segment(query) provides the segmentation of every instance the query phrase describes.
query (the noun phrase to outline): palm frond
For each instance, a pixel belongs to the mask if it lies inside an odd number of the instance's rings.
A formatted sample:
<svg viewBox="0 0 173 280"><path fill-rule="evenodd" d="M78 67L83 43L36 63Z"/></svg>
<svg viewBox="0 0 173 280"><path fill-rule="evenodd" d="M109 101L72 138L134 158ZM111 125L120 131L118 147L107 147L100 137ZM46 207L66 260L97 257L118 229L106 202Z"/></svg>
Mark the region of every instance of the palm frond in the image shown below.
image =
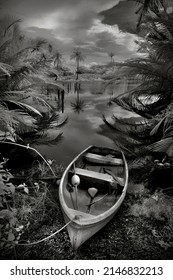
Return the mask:
<svg viewBox="0 0 173 280"><path fill-rule="evenodd" d="M150 144L152 140L150 136L150 132L151 128L144 125L144 122L143 124L139 126L139 124L137 127L132 125L128 126L129 125L120 125L116 122L113 123L115 124L112 124L108 121L106 120L105 116L103 116L103 120L106 125L110 127L110 129L114 130L117 135L118 132L118 138L120 134L127 138L128 141L131 141L131 139L135 142L136 140L136 143L146 145Z"/></svg>
<svg viewBox="0 0 173 280"><path fill-rule="evenodd" d="M52 112L49 116L49 114L45 114L41 120L40 121L39 125L39 129L42 130L54 128L59 128L63 126L67 123L68 119L68 117L62 117L64 118L60 117L60 114L56 112Z"/></svg>
<svg viewBox="0 0 173 280"><path fill-rule="evenodd" d="M12 100L8 100L8 102L15 105L20 108L25 110L27 112L31 114L33 114L37 116L42 117L42 114L36 109L34 107L24 103Z"/></svg>
<svg viewBox="0 0 173 280"><path fill-rule="evenodd" d="M15 133L18 135L26 134L27 133L36 132L38 128L36 119L34 118L30 115L25 112L15 109L17 110L10 110L10 114L12 117L12 123L14 130L15 128Z"/></svg>
<svg viewBox="0 0 173 280"><path fill-rule="evenodd" d="M10 65L0 62L0 74L1 76L1 72L5 74L10 77L11 73L13 69L14 68Z"/></svg>
<svg viewBox="0 0 173 280"><path fill-rule="evenodd" d="M152 130L151 129L150 135L152 136L157 134L160 129L163 130L163 124L166 117L164 117L164 118L160 120L157 124L157 126L156 124Z"/></svg>
<svg viewBox="0 0 173 280"><path fill-rule="evenodd" d="M70 58L73 59L75 59L77 61L84 61L85 59L85 57L82 53L81 49L79 48L75 48L73 51L73 52Z"/></svg>
<svg viewBox="0 0 173 280"><path fill-rule="evenodd" d="M21 22L21 19L14 19L11 17L4 17L6 18L1 19L0 23L2 23L0 24L4 23L4 19L6 20L6 26L3 24L1 28L1 33L2 31L4 32L0 34L2 35L1 36L5 37L6 36L8 31L17 24ZM9 23L7 22L12 21Z"/></svg>
<svg viewBox="0 0 173 280"><path fill-rule="evenodd" d="M152 12L153 13L157 15L160 13L160 9L166 10L165 9L164 0L132 0L133 1L137 2L135 3L142 5L137 9L136 14L139 14L138 22L137 23L137 27L139 27L141 25L143 17L144 17L148 14Z"/></svg>
<svg viewBox="0 0 173 280"><path fill-rule="evenodd" d="M167 137L169 138L165 138L158 141L148 146L148 150L155 152L162 152L167 153L168 156L173 156L173 137Z"/></svg>
<svg viewBox="0 0 173 280"><path fill-rule="evenodd" d="M0 130L4 132L4 133L8 132L12 135L14 135L14 131L12 123L12 119L9 111L7 107L2 104L0 104Z"/></svg>
<svg viewBox="0 0 173 280"><path fill-rule="evenodd" d="M59 83L55 83L55 82L48 80L50 79L43 78L45 79L41 78L40 78L32 76L31 78L30 76L30 80L31 84L27 86L25 86L20 89L25 90L26 90L30 88L30 89L33 88L38 87L36 88L43 86L54 86L52 87L57 88L64 91L66 93L68 93L66 89Z"/></svg>
<svg viewBox="0 0 173 280"><path fill-rule="evenodd" d="M31 137L27 138L24 139L24 142L28 144L41 145L46 145L50 146L52 145L56 145L60 142L61 142L63 138L63 134L62 133L58 133L50 129L48 130L45 129L44 131L41 131L35 134L34 133L31 139Z"/></svg>
<svg viewBox="0 0 173 280"><path fill-rule="evenodd" d="M23 104L29 105L35 108L41 115L42 108L46 108L45 107L51 111L53 110L53 107L44 99L43 95L38 93L36 89L36 91L29 89L31 90L10 91L5 91L1 96L1 97L4 102L7 101L13 100L15 103L15 101L25 103Z"/></svg>

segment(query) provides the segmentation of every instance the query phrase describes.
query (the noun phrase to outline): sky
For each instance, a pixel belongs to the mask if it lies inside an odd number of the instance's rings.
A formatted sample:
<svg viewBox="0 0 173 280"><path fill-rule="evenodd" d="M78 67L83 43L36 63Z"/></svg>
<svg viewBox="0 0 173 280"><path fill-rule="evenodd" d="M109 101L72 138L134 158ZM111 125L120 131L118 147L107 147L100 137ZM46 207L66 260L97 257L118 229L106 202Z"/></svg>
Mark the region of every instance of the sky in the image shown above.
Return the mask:
<svg viewBox="0 0 173 280"><path fill-rule="evenodd" d="M114 61L120 61L137 56L137 47L134 41L137 39L135 28L137 17L135 13L137 7L132 1L122 0L0 0L1 14L11 14L23 20L21 26L25 33L32 37L43 37L47 39L56 46L59 51L65 56L70 56L74 47L78 47L79 46L86 57L85 63L105 63L111 60L107 54L111 52L115 53Z"/></svg>

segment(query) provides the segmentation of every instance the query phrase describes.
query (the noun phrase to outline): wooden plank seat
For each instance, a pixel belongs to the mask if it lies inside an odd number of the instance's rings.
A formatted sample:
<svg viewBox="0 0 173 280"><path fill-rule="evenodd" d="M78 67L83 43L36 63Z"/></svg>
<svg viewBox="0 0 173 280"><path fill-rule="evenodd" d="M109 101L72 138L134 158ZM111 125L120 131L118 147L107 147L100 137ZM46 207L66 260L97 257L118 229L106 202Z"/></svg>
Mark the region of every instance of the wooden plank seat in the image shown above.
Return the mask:
<svg viewBox="0 0 173 280"><path fill-rule="evenodd" d="M90 162L99 164L112 165L123 165L123 160L118 158L113 157L112 155L108 155L104 156L91 153L86 153L84 156L87 161Z"/></svg>
<svg viewBox="0 0 173 280"><path fill-rule="evenodd" d="M92 178L95 179L104 181L109 183L113 183L114 181L113 177L110 175L109 174L105 174L89 170L80 168L75 168L75 173L80 176L88 177L92 179Z"/></svg>
<svg viewBox="0 0 173 280"><path fill-rule="evenodd" d="M103 181L109 183L115 183L115 182L122 186L124 186L124 178L119 177L114 175L113 177L112 175L105 173L101 173L90 170L79 168L75 168L75 173L80 176L87 177L92 179L92 178L94 179Z"/></svg>

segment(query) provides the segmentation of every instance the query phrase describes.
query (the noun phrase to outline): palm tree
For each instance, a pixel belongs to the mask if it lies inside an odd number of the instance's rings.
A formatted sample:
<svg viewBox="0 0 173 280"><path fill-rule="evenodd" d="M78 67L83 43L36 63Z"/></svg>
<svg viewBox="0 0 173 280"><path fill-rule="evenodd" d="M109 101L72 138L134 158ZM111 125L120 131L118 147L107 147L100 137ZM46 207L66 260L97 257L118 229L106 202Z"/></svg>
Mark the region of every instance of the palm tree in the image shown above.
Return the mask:
<svg viewBox="0 0 173 280"><path fill-rule="evenodd" d="M136 86L115 98L114 101L115 102L127 110L135 112L141 116L141 124L140 131L136 130L135 135L133 130L136 129L136 124L132 122L129 126L127 141L123 144L123 136L127 127L125 124L126 120L121 119L121 126L119 126L119 121L113 119L113 126L115 130L122 128L116 136L117 140L120 144L124 146L124 150L128 147L132 151L137 150L137 146L139 144L138 154L142 152L146 155L146 151L163 151L170 155L172 152L172 139L173 123L172 104L171 104L173 89L173 57L172 52L173 30L172 17L170 14L166 14L166 9L160 9L164 7L164 1L144 1L137 1L144 5L143 8L139 23L143 32L144 37L141 42L138 42L139 48L145 51L146 57L128 60L122 63L116 63L119 68L119 77L126 77L130 82L134 81ZM136 142L136 136L141 139L138 144ZM156 2L161 4L159 9L156 5ZM145 21L141 22L142 16ZM117 77L110 82L116 81ZM142 136L145 135L145 142ZM134 145L129 141L133 140ZM147 149L146 142L148 146Z"/></svg>
<svg viewBox="0 0 173 280"><path fill-rule="evenodd" d="M85 57L82 53L81 49L79 48L75 48L73 51L72 56L71 54L71 59L75 59L76 61L76 71L77 77L76 79L78 80L79 69L80 61L84 61Z"/></svg>
<svg viewBox="0 0 173 280"><path fill-rule="evenodd" d="M111 52L108 54L111 59L111 63L113 63L114 59L112 58L116 55L112 52Z"/></svg>
<svg viewBox="0 0 173 280"><path fill-rule="evenodd" d="M62 64L62 54L58 51L57 50L54 56L54 65L55 65L57 70L59 70Z"/></svg>
<svg viewBox="0 0 173 280"><path fill-rule="evenodd" d="M52 124L55 127L60 125L59 118L55 113L55 109L38 93L38 87L49 83L56 88L61 88L57 83L53 83L46 79L39 78L34 74L32 78L32 73L36 74L37 73L39 66L43 72L44 62L39 59L39 61L33 59L33 54L36 53L41 57L42 53L39 49L45 44L45 40L41 39L30 41L26 37L21 40L21 33L18 25L19 21L9 17L1 18L0 33L0 92L1 96L0 103L0 138L1 140L5 138L11 141L16 141L28 133L33 133L38 136L43 130L41 124L46 118L51 128ZM31 56L28 60L27 55ZM37 89L34 89L36 85ZM47 127L45 126L45 132Z"/></svg>
<svg viewBox="0 0 173 280"><path fill-rule="evenodd" d="M139 18L137 23L137 27L139 27L141 23L143 18L151 12L157 15L157 16L160 15L161 12L164 12L166 16L166 10L165 6L166 4L164 0L132 0L133 1L140 5L139 9L136 12L136 14L139 14Z"/></svg>

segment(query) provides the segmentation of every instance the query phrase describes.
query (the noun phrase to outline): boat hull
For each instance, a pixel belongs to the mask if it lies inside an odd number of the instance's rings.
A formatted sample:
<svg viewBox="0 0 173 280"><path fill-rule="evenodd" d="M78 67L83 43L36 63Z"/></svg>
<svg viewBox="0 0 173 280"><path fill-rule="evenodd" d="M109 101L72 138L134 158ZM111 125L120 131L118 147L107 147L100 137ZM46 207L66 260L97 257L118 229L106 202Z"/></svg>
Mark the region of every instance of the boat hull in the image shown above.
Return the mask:
<svg viewBox="0 0 173 280"><path fill-rule="evenodd" d="M69 175L72 170L81 158L89 151L89 153L93 146L90 146L78 155L69 165L66 169L62 177L60 184L59 193L59 197L65 223L68 224L67 229L70 239L73 248L76 250L87 240L104 227L114 216L119 209L124 200L126 194L128 182L128 167L123 152L122 155L123 167L123 171L124 177L122 178L124 183L121 194L115 201L115 195L109 195L107 192L106 197L101 192L100 197L95 204L97 206L92 206L93 209L90 212L90 207L86 209L81 208L86 202L86 200L81 201L80 209L75 208L75 203L69 205L67 202L72 194L66 191L69 180ZM88 170L85 172L79 168L76 168L84 178L88 175ZM106 185L111 183L107 174L103 179L105 184L106 179L106 184L104 188L108 186ZM91 170L91 177L97 173ZM92 180L88 180L88 189L90 186ZM99 178L96 178L97 185L99 182ZM80 199L81 190L79 190L79 197ZM87 195L85 194L84 198L87 199ZM99 177L104 177L104 173ZM120 162L120 163L122 167L122 163ZM66 198L68 194L68 199ZM73 198L75 201L75 196ZM80 184L83 185L83 182Z"/></svg>
<svg viewBox="0 0 173 280"><path fill-rule="evenodd" d="M72 247L75 251L76 250L86 241L99 231L105 226L109 223L114 216L118 210L118 208L115 212L106 219L104 219L101 221L94 223L95 224L80 225L80 220L77 224L75 221L73 221L67 226L67 229ZM64 213L63 214L63 215L65 223L68 223L70 220L68 216Z"/></svg>

